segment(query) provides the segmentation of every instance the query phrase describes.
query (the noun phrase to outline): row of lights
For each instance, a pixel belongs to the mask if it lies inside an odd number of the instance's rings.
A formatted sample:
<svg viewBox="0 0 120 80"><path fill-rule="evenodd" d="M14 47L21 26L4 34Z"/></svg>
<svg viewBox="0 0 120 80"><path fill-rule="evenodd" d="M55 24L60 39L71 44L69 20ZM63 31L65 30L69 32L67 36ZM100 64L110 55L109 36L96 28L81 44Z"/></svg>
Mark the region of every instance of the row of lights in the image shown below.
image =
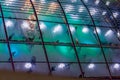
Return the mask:
<svg viewBox="0 0 120 80"><path fill-rule="evenodd" d="M56 25L53 29L53 33L61 33L63 30L61 25L60 24ZM24 29L30 29L29 24L27 21L23 21L22 25L21 23L21 28ZM5 21L6 27L10 27L14 26L14 24L11 20L7 20ZM106 38L107 36L111 36L113 33L113 32L110 28L105 34ZM84 26L82 30L83 33L88 33L89 32L89 28L86 26ZM42 22L40 24L40 29L44 30L45 29L48 27ZM96 29L96 32L94 29L94 33L96 33L97 30L98 35L99 34L101 33L101 30L98 26ZM72 33L74 33L76 29L74 28L76 27L70 26L70 29ZM120 32L118 30L117 34L118 38L120 36Z"/></svg>
<svg viewBox="0 0 120 80"><path fill-rule="evenodd" d="M74 10L75 10L74 6L73 6L69 4L68 4L66 5L65 6L65 12L68 13ZM95 15L97 13L97 9L93 8L88 9L90 10L91 15ZM80 13L84 11L85 9L85 7L81 6L79 6L78 12L80 12ZM71 17L74 19L78 19L79 17L79 16L75 14L71 14ZM119 13L117 12L113 12L113 15L116 19L118 17ZM95 3L97 6L100 2L100 0L96 0ZM107 14L106 13L108 12L104 11L102 13L103 16ZM106 5L110 5L110 2L108 1L106 1ZM83 0L86 2L88 2L88 0ZM76 0L76 1L77 1L78 0Z"/></svg>
<svg viewBox="0 0 120 80"><path fill-rule="evenodd" d="M58 64L55 69L64 69L69 66L68 65L66 66L66 64L63 63ZM34 66L31 63L25 63L24 66L26 69L29 69L32 68ZM92 70L95 69L96 65L94 63L90 63L87 67L87 68ZM112 66L113 69L120 69L120 64L116 63ZM69 65L70 66L70 65Z"/></svg>

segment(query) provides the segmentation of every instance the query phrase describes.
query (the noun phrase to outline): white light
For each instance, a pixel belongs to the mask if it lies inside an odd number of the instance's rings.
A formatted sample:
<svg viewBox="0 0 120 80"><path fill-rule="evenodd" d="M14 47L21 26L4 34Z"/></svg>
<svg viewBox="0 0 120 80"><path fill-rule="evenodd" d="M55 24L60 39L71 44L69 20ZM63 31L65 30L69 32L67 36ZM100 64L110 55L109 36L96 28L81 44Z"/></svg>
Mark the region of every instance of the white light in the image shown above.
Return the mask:
<svg viewBox="0 0 120 80"><path fill-rule="evenodd" d="M83 6L80 6L78 11L81 12L83 12L84 8Z"/></svg>
<svg viewBox="0 0 120 80"><path fill-rule="evenodd" d="M83 1L87 3L88 1L89 0L85 0Z"/></svg>
<svg viewBox="0 0 120 80"><path fill-rule="evenodd" d="M30 69L32 66L32 64L30 63L25 63L24 67L27 69Z"/></svg>
<svg viewBox="0 0 120 80"><path fill-rule="evenodd" d="M103 17L107 12L105 11L103 11L102 13Z"/></svg>
<svg viewBox="0 0 120 80"><path fill-rule="evenodd" d="M85 26L82 30L83 33L88 33L89 29L86 27Z"/></svg>
<svg viewBox="0 0 120 80"><path fill-rule="evenodd" d="M110 2L108 1L106 1L106 5L109 6L110 4Z"/></svg>
<svg viewBox="0 0 120 80"><path fill-rule="evenodd" d="M96 0L95 3L97 6L100 2L100 0Z"/></svg>
<svg viewBox="0 0 120 80"><path fill-rule="evenodd" d="M101 32L100 28L96 27L97 33L100 34ZM96 32L94 28L94 33L96 33Z"/></svg>
<svg viewBox="0 0 120 80"><path fill-rule="evenodd" d="M77 2L77 0L71 0L72 3Z"/></svg>
<svg viewBox="0 0 120 80"><path fill-rule="evenodd" d="M13 22L11 20L7 20L5 21L6 27L12 27L13 26Z"/></svg>
<svg viewBox="0 0 120 80"><path fill-rule="evenodd" d="M90 69L92 69L96 66L92 63L88 65L89 70Z"/></svg>
<svg viewBox="0 0 120 80"><path fill-rule="evenodd" d="M40 3L46 3L46 1L44 0L40 0Z"/></svg>
<svg viewBox="0 0 120 80"><path fill-rule="evenodd" d="M16 0L5 0L5 5L9 6L10 5Z"/></svg>
<svg viewBox="0 0 120 80"><path fill-rule="evenodd" d="M65 5L65 12L68 13L72 11L73 9L74 11L74 6L70 5Z"/></svg>
<svg viewBox="0 0 120 80"><path fill-rule="evenodd" d="M75 19L79 19L79 15L73 14L71 14L71 18Z"/></svg>
<svg viewBox="0 0 120 80"><path fill-rule="evenodd" d="M120 67L120 66L117 62L116 64L114 64L113 68L115 69L119 69Z"/></svg>
<svg viewBox="0 0 120 80"><path fill-rule="evenodd" d="M65 66L65 64L64 63L60 63L58 66L59 69L63 69Z"/></svg>
<svg viewBox="0 0 120 80"><path fill-rule="evenodd" d="M119 14L118 13L118 12L114 12L113 15L116 19Z"/></svg>
<svg viewBox="0 0 120 80"><path fill-rule="evenodd" d="M53 33L58 33L62 31L62 26L60 25L59 25L55 26L55 28L53 29Z"/></svg>
<svg viewBox="0 0 120 80"><path fill-rule="evenodd" d="M30 29L30 27L28 26L30 26L28 22L27 21L23 21L23 23L21 25L22 28L25 29Z"/></svg>
<svg viewBox="0 0 120 80"><path fill-rule="evenodd" d="M90 13L91 15L95 15L97 12L95 8L90 8Z"/></svg>
<svg viewBox="0 0 120 80"><path fill-rule="evenodd" d="M120 32L118 30L117 35L119 38L120 36Z"/></svg>
<svg viewBox="0 0 120 80"><path fill-rule="evenodd" d="M111 36L113 32L112 30L108 30L105 34L106 38L108 36Z"/></svg>
<svg viewBox="0 0 120 80"><path fill-rule="evenodd" d="M72 26L70 26L70 30L72 33L75 32L75 28Z"/></svg>
<svg viewBox="0 0 120 80"><path fill-rule="evenodd" d="M40 24L40 29L44 30L45 28L46 30L46 25L42 22Z"/></svg>

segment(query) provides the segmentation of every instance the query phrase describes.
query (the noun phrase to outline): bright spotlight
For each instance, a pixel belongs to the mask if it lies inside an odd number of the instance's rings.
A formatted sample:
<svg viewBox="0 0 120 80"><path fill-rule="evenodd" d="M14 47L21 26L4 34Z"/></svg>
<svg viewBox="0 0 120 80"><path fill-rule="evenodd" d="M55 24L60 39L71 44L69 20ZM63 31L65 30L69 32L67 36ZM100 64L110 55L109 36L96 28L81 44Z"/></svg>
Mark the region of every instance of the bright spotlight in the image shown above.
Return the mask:
<svg viewBox="0 0 120 80"><path fill-rule="evenodd" d="M80 6L78 11L81 12L83 12L84 8L83 6Z"/></svg>
<svg viewBox="0 0 120 80"><path fill-rule="evenodd" d="M95 15L97 12L95 8L90 8L90 13L91 15Z"/></svg>
<svg viewBox="0 0 120 80"><path fill-rule="evenodd" d="M53 33L58 33L62 31L62 26L60 25L59 25L55 26L55 28L53 29Z"/></svg>
<svg viewBox="0 0 120 80"><path fill-rule="evenodd" d="M42 30L46 29L46 25L42 22L40 24L40 29Z"/></svg>
<svg viewBox="0 0 120 80"><path fill-rule="evenodd" d="M118 12L114 12L113 15L116 19L119 14L118 13Z"/></svg>
<svg viewBox="0 0 120 80"><path fill-rule="evenodd" d="M32 64L30 63L25 63L24 67L27 69L30 69L32 66Z"/></svg>
<svg viewBox="0 0 120 80"><path fill-rule="evenodd" d="M63 69L66 65L64 63L60 63L58 66L59 69Z"/></svg>
<svg viewBox="0 0 120 80"><path fill-rule="evenodd" d="M85 3L89 2L87 1L89 0L84 0Z"/></svg>
<svg viewBox="0 0 120 80"><path fill-rule="evenodd" d="M75 32L75 28L72 26L70 26L70 30L72 33Z"/></svg>
<svg viewBox="0 0 120 80"><path fill-rule="evenodd" d="M96 27L97 33L100 34L101 32L100 28ZM94 28L94 33L96 33L96 32Z"/></svg>
<svg viewBox="0 0 120 80"><path fill-rule="evenodd" d="M118 37L120 37L120 31L118 31L117 34Z"/></svg>
<svg viewBox="0 0 120 80"><path fill-rule="evenodd" d="M5 5L10 6L8 5L14 4L12 3L16 0L5 0Z"/></svg>
<svg viewBox="0 0 120 80"><path fill-rule="evenodd" d="M82 30L83 33L88 33L89 31L90 30L86 27L85 26Z"/></svg>
<svg viewBox="0 0 120 80"><path fill-rule="evenodd" d="M70 5L65 5L65 12L68 13L72 11L73 9L74 11L74 6Z"/></svg>
<svg viewBox="0 0 120 80"><path fill-rule="evenodd" d="M90 69L93 69L95 66L96 65L92 63L88 65L89 70Z"/></svg>
<svg viewBox="0 0 120 80"><path fill-rule="evenodd" d="M71 14L71 18L74 19L79 19L79 15L73 14Z"/></svg>
<svg viewBox="0 0 120 80"><path fill-rule="evenodd" d="M110 5L110 1L106 1L106 5L109 6Z"/></svg>
<svg viewBox="0 0 120 80"><path fill-rule="evenodd" d="M108 12L104 11L102 13L103 16L107 14L106 13Z"/></svg>
<svg viewBox="0 0 120 80"><path fill-rule="evenodd" d="M108 30L105 34L106 38L108 36L111 36L113 32L112 30Z"/></svg>
<svg viewBox="0 0 120 80"><path fill-rule="evenodd" d="M77 0L71 0L72 4L73 3L77 2Z"/></svg>
<svg viewBox="0 0 120 80"><path fill-rule="evenodd" d="M120 65L117 63L113 65L114 70L115 69L119 69L120 67Z"/></svg>
<svg viewBox="0 0 120 80"><path fill-rule="evenodd" d="M30 27L30 25L27 21L23 21L23 23L21 25L22 28L25 29L30 29L29 25Z"/></svg>
<svg viewBox="0 0 120 80"><path fill-rule="evenodd" d="M5 21L6 27L12 27L13 26L13 22L11 20L7 20Z"/></svg>
<svg viewBox="0 0 120 80"><path fill-rule="evenodd" d="M95 3L97 6L100 2L100 0L96 0Z"/></svg>

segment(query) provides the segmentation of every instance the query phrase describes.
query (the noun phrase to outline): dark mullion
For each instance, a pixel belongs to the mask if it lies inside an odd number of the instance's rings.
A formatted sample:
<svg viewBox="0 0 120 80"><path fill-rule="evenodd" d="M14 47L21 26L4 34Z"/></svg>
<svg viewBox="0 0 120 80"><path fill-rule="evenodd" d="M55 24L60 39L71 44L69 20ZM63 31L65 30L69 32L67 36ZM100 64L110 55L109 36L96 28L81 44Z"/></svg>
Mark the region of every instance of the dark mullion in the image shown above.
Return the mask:
<svg viewBox="0 0 120 80"><path fill-rule="evenodd" d="M74 49L75 53L78 63L81 73L82 77L84 77L84 73L82 69L82 68L79 57L78 56L78 55L74 41L72 34L70 30L70 28L66 15L62 6L59 0L57 0L58 3L61 8L62 11L65 19L65 23L67 26L70 37L72 41L72 45Z"/></svg>
<svg viewBox="0 0 120 80"><path fill-rule="evenodd" d="M37 24L40 34L42 43L42 47L43 47L46 59L48 65L49 73L50 74L51 74L51 70L49 60L47 54L47 53L44 42L42 32L39 26L40 26L37 14L33 3L32 0L30 0L30 2L33 8L34 14L36 18Z"/></svg>
<svg viewBox="0 0 120 80"><path fill-rule="evenodd" d="M83 4L88 12L89 15L92 21L94 28L95 26L95 30L98 40L98 41L100 45L101 50L103 54L103 56L105 60L106 66L108 69L110 77L110 80L112 80L112 77L110 69L105 55L104 50L102 46L102 44L100 40L99 36L97 32L96 26L93 18L92 15L91 15L89 10L87 6L84 2L83 0L80 0Z"/></svg>
<svg viewBox="0 0 120 80"><path fill-rule="evenodd" d="M2 17L3 24L5 33L6 39L7 44L10 57L10 61L12 66L13 71L15 71L15 67L14 66L12 54L9 41L7 31L5 23L4 15L2 9L1 2L0 5L0 9Z"/></svg>

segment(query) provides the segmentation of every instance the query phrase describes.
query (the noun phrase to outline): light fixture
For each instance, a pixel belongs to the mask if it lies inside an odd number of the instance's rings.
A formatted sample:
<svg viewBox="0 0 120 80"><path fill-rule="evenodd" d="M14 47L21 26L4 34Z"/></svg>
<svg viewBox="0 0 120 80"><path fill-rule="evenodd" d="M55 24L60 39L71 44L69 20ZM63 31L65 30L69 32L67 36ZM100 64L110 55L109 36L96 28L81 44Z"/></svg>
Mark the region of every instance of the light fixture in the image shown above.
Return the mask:
<svg viewBox="0 0 120 80"><path fill-rule="evenodd" d="M105 33L106 38L108 36L111 36L113 32L111 29L109 30Z"/></svg>
<svg viewBox="0 0 120 80"><path fill-rule="evenodd" d="M116 19L119 14L118 13L118 12L114 12L113 15Z"/></svg>
<svg viewBox="0 0 120 80"><path fill-rule="evenodd" d="M75 27L71 26L70 25L70 30L72 33L75 32Z"/></svg>
<svg viewBox="0 0 120 80"><path fill-rule="evenodd" d="M13 27L14 24L13 23L11 20L6 20L5 23L6 27Z"/></svg>
<svg viewBox="0 0 120 80"><path fill-rule="evenodd" d="M114 70L115 69L119 69L120 67L120 65L117 63L113 65Z"/></svg>
<svg viewBox="0 0 120 80"><path fill-rule="evenodd" d="M75 20L79 19L79 15L75 14L71 14L71 18L73 19L77 19Z"/></svg>
<svg viewBox="0 0 120 80"><path fill-rule="evenodd" d="M59 23L59 25L55 26L53 30L53 33L60 33L62 31L62 27Z"/></svg>
<svg viewBox="0 0 120 80"><path fill-rule="evenodd" d="M119 32L118 30L117 35L120 39L120 31Z"/></svg>
<svg viewBox="0 0 120 80"><path fill-rule="evenodd" d="M72 4L73 3L77 2L77 0L71 0Z"/></svg>
<svg viewBox="0 0 120 80"><path fill-rule="evenodd" d="M90 69L93 69L95 66L96 65L92 63L88 65L89 70Z"/></svg>
<svg viewBox="0 0 120 80"><path fill-rule="evenodd" d="M110 5L110 1L106 1L106 5L109 6Z"/></svg>
<svg viewBox="0 0 120 80"><path fill-rule="evenodd" d="M95 30L94 28L94 33L96 33L97 30L98 35L99 33L100 35L101 31L99 27L96 27L96 31Z"/></svg>
<svg viewBox="0 0 120 80"><path fill-rule="evenodd" d="M12 5L15 0L5 0L5 5L10 6L8 5Z"/></svg>
<svg viewBox="0 0 120 80"><path fill-rule="evenodd" d="M87 1L89 0L84 0L85 3L89 2Z"/></svg>
<svg viewBox="0 0 120 80"><path fill-rule="evenodd" d="M89 29L85 26L82 30L83 33L88 33L89 31Z"/></svg>
<svg viewBox="0 0 120 80"><path fill-rule="evenodd" d="M41 2L42 4L47 2L44 0L40 0L40 4Z"/></svg>
<svg viewBox="0 0 120 80"><path fill-rule="evenodd" d="M32 68L32 64L30 63L25 63L24 67L27 69L28 69Z"/></svg>
<svg viewBox="0 0 120 80"><path fill-rule="evenodd" d="M83 12L84 8L83 6L80 6L78 10L78 12Z"/></svg>
<svg viewBox="0 0 120 80"><path fill-rule="evenodd" d="M28 22L29 21L23 21L21 25L21 28L24 29L30 29L30 27L28 26L30 26Z"/></svg>
<svg viewBox="0 0 120 80"><path fill-rule="evenodd" d="M97 12L95 8L90 8L89 11L90 9L90 14L93 15L95 15Z"/></svg>
<svg viewBox="0 0 120 80"><path fill-rule="evenodd" d="M59 69L63 69L66 65L64 63L60 63L57 67Z"/></svg>
<svg viewBox="0 0 120 80"><path fill-rule="evenodd" d="M40 22L40 29L42 30L46 29L46 25L42 22Z"/></svg>
<svg viewBox="0 0 120 80"><path fill-rule="evenodd" d="M73 6L69 4L70 5L65 5L65 12L68 13L72 11L73 9L74 11L74 6Z"/></svg>
<svg viewBox="0 0 120 80"><path fill-rule="evenodd" d="M108 12L104 11L102 13L103 16L107 14L106 13Z"/></svg>
<svg viewBox="0 0 120 80"><path fill-rule="evenodd" d="M97 6L100 2L100 0L96 0L95 3Z"/></svg>

